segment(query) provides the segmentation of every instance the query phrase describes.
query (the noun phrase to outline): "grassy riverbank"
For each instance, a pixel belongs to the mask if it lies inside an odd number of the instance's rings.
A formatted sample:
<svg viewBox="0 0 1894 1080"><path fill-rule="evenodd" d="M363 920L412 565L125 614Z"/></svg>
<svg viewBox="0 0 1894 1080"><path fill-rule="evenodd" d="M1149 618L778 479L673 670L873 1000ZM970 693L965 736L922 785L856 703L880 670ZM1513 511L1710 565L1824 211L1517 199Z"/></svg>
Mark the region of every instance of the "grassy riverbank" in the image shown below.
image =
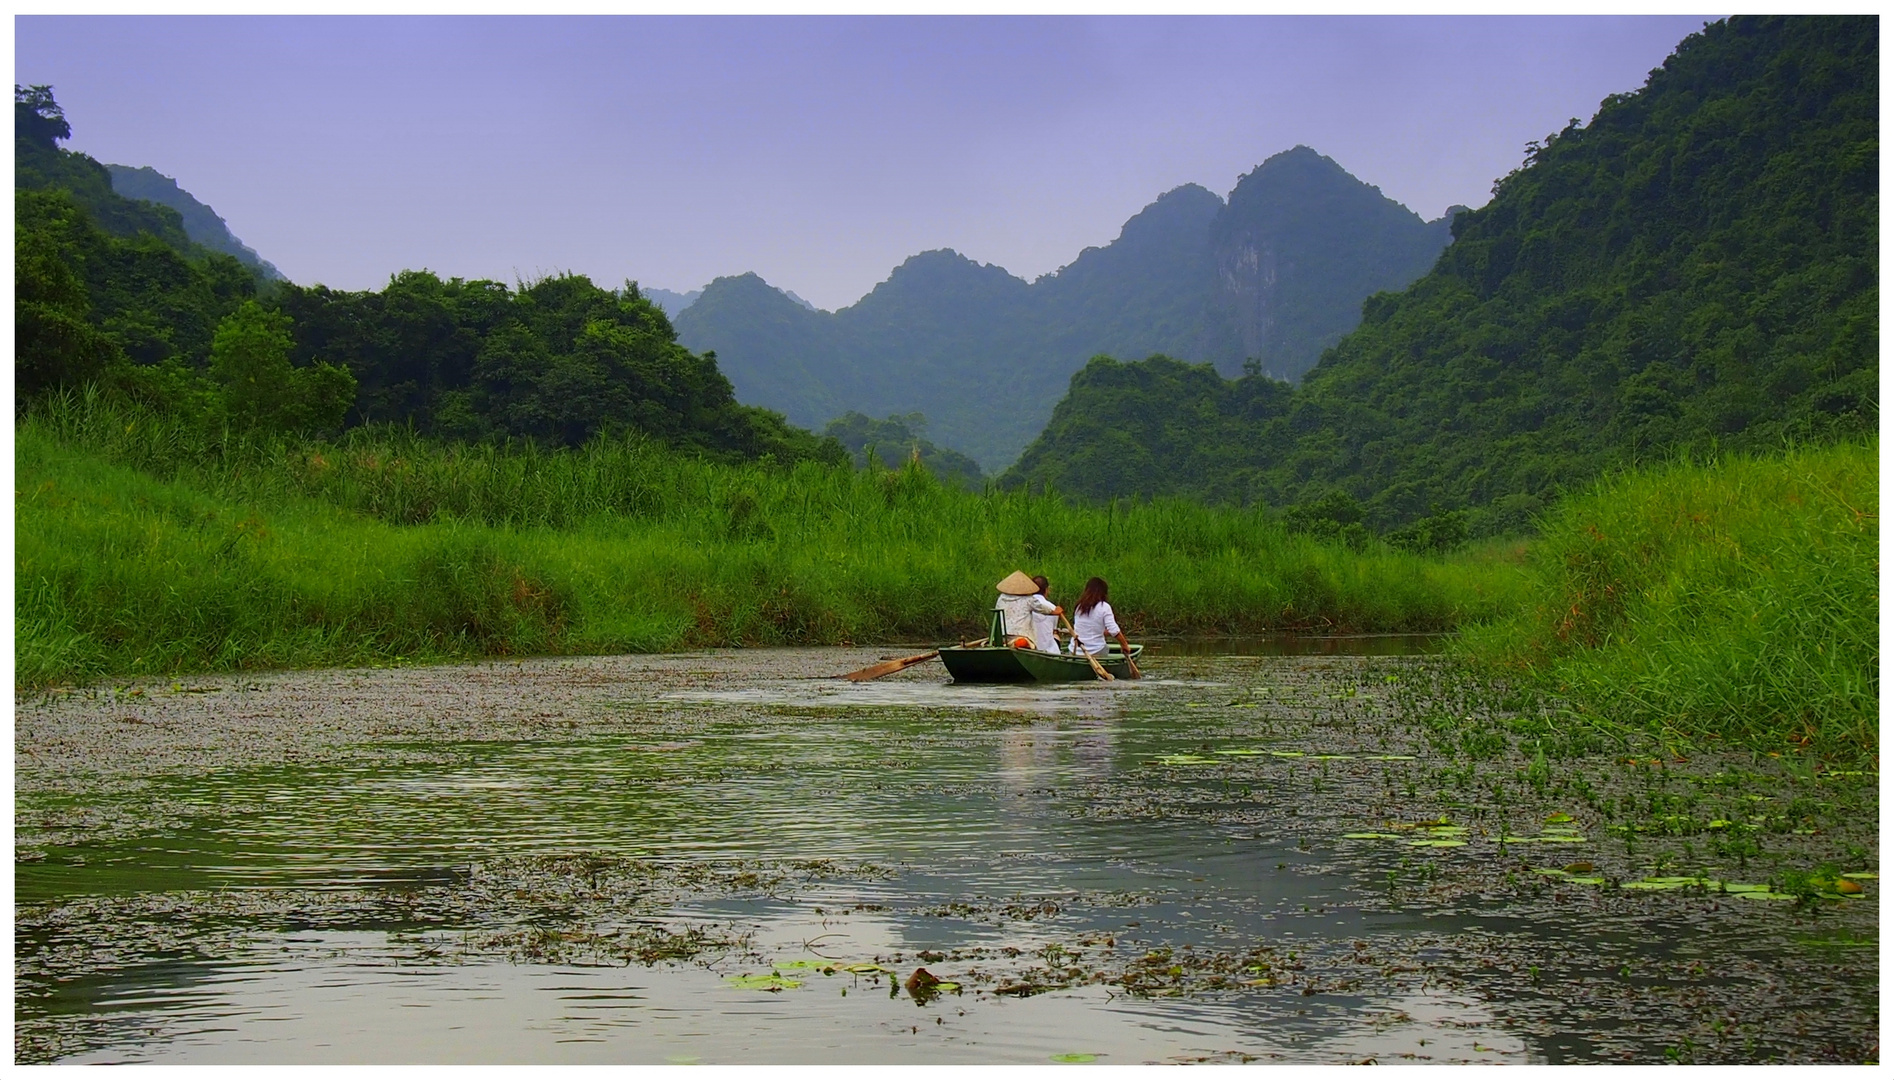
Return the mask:
<svg viewBox="0 0 1894 1080"><path fill-rule="evenodd" d="M16 424L16 683L33 687L126 675L500 655L645 651L720 645L940 640L979 629L996 579L1017 566L1047 574L1065 600L1093 573L1111 580L1115 604L1142 633L1449 629L1512 611L1527 599L1516 546L1493 545L1438 559L1378 547L1363 552L1286 533L1265 514L1171 502L1087 509L1017 493L977 495L940 484L918 469L866 473L806 462L793 468L707 464L635 441L596 441L577 451L448 446L395 433L355 431L336 444L233 436L93 400L47 402Z"/></svg>
<svg viewBox="0 0 1894 1080"><path fill-rule="evenodd" d="M1530 550L1533 601L1518 612L1467 634L1470 652L1490 665L1539 680L1596 723L1650 731L1679 746L1713 741L1778 750L1798 747L1829 755L1878 754L1878 440L1760 457L1741 456L1625 474L1565 502L1550 516Z"/></svg>

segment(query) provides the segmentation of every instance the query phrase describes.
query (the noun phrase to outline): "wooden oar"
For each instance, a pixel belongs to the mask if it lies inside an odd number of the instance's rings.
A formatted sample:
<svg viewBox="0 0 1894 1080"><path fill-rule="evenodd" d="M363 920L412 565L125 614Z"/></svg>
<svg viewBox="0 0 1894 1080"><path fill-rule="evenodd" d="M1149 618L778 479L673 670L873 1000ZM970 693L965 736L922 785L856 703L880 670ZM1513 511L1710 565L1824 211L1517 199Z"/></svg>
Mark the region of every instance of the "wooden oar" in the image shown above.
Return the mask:
<svg viewBox="0 0 1894 1080"><path fill-rule="evenodd" d="M1060 614L1061 621L1072 635L1075 647L1078 652L1086 657L1092 668L1100 680L1107 681L1115 681L1113 677L1084 646L1078 639L1075 630L1065 616Z"/></svg>
<svg viewBox="0 0 1894 1080"><path fill-rule="evenodd" d="M914 665L938 657L940 649L923 654L884 662L843 675L841 678L851 681L867 681L897 672ZM961 643L962 647L972 647L981 643L986 639L976 639Z"/></svg>
<svg viewBox="0 0 1894 1080"><path fill-rule="evenodd" d="M1130 678L1136 680L1142 678L1141 672L1137 666L1127 646L1127 648L1124 654L1129 673Z"/></svg>

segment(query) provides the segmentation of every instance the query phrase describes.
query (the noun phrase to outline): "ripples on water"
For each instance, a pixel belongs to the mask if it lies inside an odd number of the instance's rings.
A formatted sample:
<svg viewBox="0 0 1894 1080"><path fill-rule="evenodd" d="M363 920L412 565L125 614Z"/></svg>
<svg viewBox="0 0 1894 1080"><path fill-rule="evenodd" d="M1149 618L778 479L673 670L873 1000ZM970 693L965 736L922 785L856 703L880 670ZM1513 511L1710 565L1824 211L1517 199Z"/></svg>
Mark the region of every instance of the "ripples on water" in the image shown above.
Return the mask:
<svg viewBox="0 0 1894 1080"><path fill-rule="evenodd" d="M503 742L401 744L350 764L222 771L152 781L121 797L163 808L164 825L91 847L54 848L16 871L16 904L187 890L349 894L459 888L485 859L589 851L652 860L812 860L885 868L880 874L807 882L792 895L697 897L672 907L668 920L742 927L764 956L854 958L970 947L1035 949L1086 934L1118 934L1128 947L1221 948L1374 940L1478 925L1467 914L1393 915L1364 904L1396 857L1335 848L1333 822L1302 829L1294 792L1272 793L1261 771L1241 789L1152 768L1156 756L1207 749L1203 715L1186 708L1229 696L1217 681L1162 678L1059 687L964 687L937 681L772 680L726 689L675 689L598 703L619 721L613 734ZM1576 1049L1510 1032L1468 994L1337 989L1318 996L1133 999L1093 985L1020 999L961 994L921 1007L879 981L821 976L779 995L735 988L724 977L754 964L605 967L454 957L454 937L480 928L434 924L287 926L264 919L206 958L159 947L56 983L20 980L17 1019L71 1061L232 1062L1042 1062L1059 1053L1095 1054L1100 1063L1254 1058L1333 1061L1415 1054L1429 1060L1546 1060ZM1056 916L1008 921L987 910L1017 897L1057 899ZM1249 815L1208 812L1237 802L1262 808Z"/></svg>

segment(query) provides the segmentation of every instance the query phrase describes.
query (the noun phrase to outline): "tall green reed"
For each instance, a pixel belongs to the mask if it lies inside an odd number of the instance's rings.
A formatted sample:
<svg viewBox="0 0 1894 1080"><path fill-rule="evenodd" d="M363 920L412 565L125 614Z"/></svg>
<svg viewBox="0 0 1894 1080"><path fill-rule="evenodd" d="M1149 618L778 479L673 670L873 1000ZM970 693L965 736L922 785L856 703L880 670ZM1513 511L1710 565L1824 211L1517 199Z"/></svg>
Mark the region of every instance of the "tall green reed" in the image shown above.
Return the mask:
<svg viewBox="0 0 1894 1080"><path fill-rule="evenodd" d="M1716 740L1776 751L1795 746L1844 756L1878 751L1878 440L1789 451L1777 458L1738 456L1627 473L1559 506L1543 525L1530 560L1535 597L1515 615L1466 633L1465 646L1484 663L1526 674L1559 691L1584 716L1685 744Z"/></svg>
<svg viewBox="0 0 1894 1080"><path fill-rule="evenodd" d="M634 439L602 440L574 450L441 444L398 430L356 430L335 441L301 441L214 429L76 394L44 403L16 424L16 655L26 686L127 673L368 662L395 657L650 650L712 645L935 640L979 629L996 580L1016 567L1046 573L1067 599L1093 574L1111 580L1115 604L1138 633L1446 629L1506 610L1523 598L1520 567L1494 550L1433 559L1379 547L1362 553L1285 533L1266 513L1166 501L1081 509L1040 494L960 491L911 466L896 470L707 463Z"/></svg>

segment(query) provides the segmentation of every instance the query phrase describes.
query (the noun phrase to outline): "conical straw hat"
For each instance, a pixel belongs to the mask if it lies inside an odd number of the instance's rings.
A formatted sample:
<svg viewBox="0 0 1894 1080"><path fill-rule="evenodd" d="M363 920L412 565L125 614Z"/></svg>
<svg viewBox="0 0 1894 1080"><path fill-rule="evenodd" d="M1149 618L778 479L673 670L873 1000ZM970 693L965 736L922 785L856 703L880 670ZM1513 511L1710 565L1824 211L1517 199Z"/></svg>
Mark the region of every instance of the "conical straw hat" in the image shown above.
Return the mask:
<svg viewBox="0 0 1894 1080"><path fill-rule="evenodd" d="M1004 594L1020 596L1029 596L1038 593L1038 586L1032 579L1020 571L1016 571L997 584L998 591Z"/></svg>

